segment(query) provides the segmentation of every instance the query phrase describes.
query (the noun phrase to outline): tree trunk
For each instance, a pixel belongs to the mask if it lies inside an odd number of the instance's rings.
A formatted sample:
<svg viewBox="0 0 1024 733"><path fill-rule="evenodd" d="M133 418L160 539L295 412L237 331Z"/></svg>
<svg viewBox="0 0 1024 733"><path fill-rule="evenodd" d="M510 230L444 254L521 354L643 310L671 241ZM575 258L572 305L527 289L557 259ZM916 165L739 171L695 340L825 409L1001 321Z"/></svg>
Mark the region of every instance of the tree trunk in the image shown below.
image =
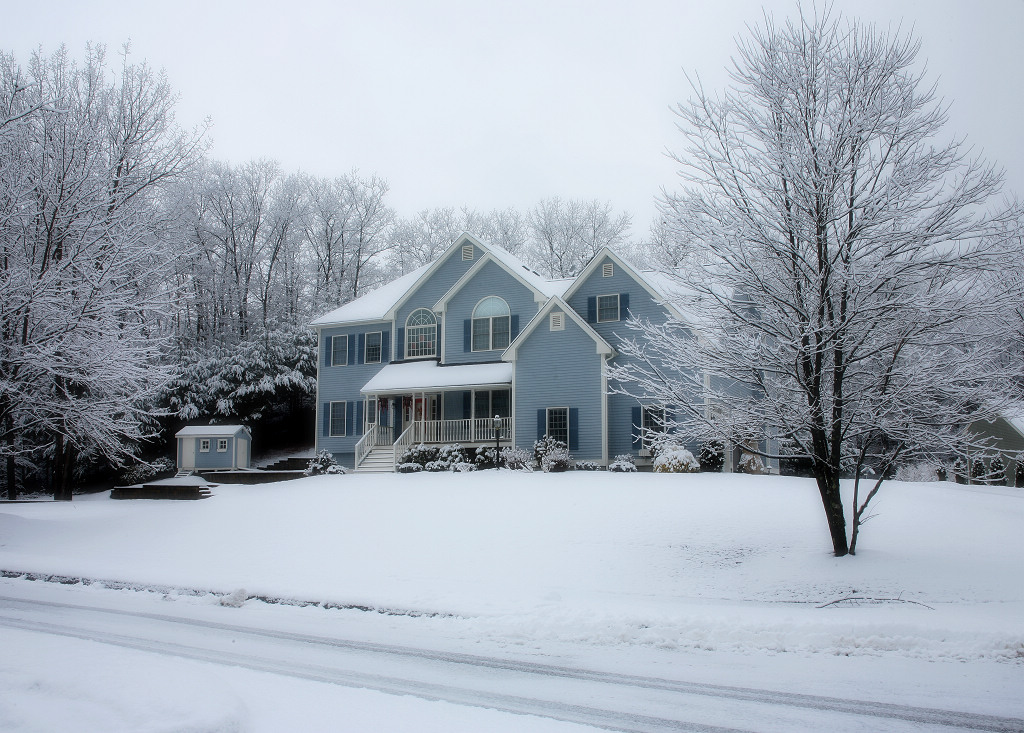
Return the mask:
<svg viewBox="0 0 1024 733"><path fill-rule="evenodd" d="M55 501L72 501L72 473L74 457L74 447L66 444L63 435L59 433L55 436L53 466L53 493Z"/></svg>
<svg viewBox="0 0 1024 733"><path fill-rule="evenodd" d="M18 494L16 480L16 468L15 457L9 454L6 459L6 471L7 493L7 498L12 501L18 499Z"/></svg>
<svg viewBox="0 0 1024 733"><path fill-rule="evenodd" d="M826 470L816 469L816 480L823 504L836 558L849 554L849 548L847 543L846 526L840 490L838 474Z"/></svg>

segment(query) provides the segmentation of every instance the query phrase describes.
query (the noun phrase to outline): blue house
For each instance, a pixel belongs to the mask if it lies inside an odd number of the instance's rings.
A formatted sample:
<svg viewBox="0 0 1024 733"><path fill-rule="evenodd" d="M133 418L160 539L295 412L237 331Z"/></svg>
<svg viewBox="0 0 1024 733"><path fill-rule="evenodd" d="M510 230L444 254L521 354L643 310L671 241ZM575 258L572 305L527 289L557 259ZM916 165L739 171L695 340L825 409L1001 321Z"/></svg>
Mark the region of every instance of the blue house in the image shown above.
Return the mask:
<svg viewBox="0 0 1024 733"><path fill-rule="evenodd" d="M642 429L658 427L667 415L665 405L647 404L626 395L610 394L607 373L609 364L624 358L615 347L633 335L625 322L630 314L655 322L682 317L665 302L664 282L658 275L639 272L606 248L573 280L550 280L541 276L506 251L464 234L433 262L314 320L319 345L316 449L330 451L341 462L361 470L393 470L396 460L408 446L419 443L459 443L467 447L495 444L493 418L501 417L502 444L530 449L536 439L548 434L566 443L575 458L607 465L617 454L632 453L641 464L649 456Z"/></svg>

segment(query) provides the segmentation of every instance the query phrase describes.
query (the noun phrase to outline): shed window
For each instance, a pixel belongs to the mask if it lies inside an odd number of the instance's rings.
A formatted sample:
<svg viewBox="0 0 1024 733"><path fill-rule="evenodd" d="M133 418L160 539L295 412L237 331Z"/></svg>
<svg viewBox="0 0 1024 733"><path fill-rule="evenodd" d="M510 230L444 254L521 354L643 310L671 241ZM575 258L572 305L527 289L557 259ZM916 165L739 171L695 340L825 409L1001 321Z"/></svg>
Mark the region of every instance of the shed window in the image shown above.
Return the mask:
<svg viewBox="0 0 1024 733"><path fill-rule="evenodd" d="M507 348L510 342L510 323L511 319L509 306L504 300L496 296L490 296L479 302L473 312L472 325L472 351L487 351Z"/></svg>
<svg viewBox="0 0 1024 733"><path fill-rule="evenodd" d="M217 442L217 452L227 452L228 448L228 439L224 438L220 438Z"/></svg>
<svg viewBox="0 0 1024 733"><path fill-rule="evenodd" d="M616 321L620 320L619 297L618 293L611 295L597 296L597 322L603 322Z"/></svg>
<svg viewBox="0 0 1024 733"><path fill-rule="evenodd" d="M546 432L547 436L569 445L569 432L568 407L547 408L547 427Z"/></svg>
<svg viewBox="0 0 1024 733"><path fill-rule="evenodd" d="M368 364L381 362L382 342L382 332L370 332L366 334L365 345L365 353L364 362Z"/></svg>
<svg viewBox="0 0 1024 733"><path fill-rule="evenodd" d="M331 356L331 366L342 366L348 364L348 335L339 335L333 337L332 341Z"/></svg>
<svg viewBox="0 0 1024 733"><path fill-rule="evenodd" d="M344 437L346 434L346 413L347 403L344 401L330 402L330 429L329 433L330 437Z"/></svg>
<svg viewBox="0 0 1024 733"><path fill-rule="evenodd" d="M408 358L431 357L436 355L436 340L437 329L436 318L432 311L422 308L413 312L407 320L406 335L406 354Z"/></svg>
<svg viewBox="0 0 1024 733"><path fill-rule="evenodd" d="M200 439L199 443L201 447L199 448L200 452L209 452L211 445L211 440L207 438L208 439Z"/></svg>

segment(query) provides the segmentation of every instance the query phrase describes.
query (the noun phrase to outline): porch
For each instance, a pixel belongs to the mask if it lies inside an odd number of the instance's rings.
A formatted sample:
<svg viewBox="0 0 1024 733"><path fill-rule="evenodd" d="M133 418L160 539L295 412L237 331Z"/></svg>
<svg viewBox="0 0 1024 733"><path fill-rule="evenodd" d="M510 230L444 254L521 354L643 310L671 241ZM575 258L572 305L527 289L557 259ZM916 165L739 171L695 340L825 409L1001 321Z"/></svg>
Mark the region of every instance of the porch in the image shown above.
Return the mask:
<svg viewBox="0 0 1024 733"><path fill-rule="evenodd" d="M363 437L355 444L354 464L357 471L393 471L406 449L417 444L459 444L467 448L495 445L495 427L500 435L500 444L506 446L512 444L513 422L511 414L512 365L503 363L443 366L432 360L387 365L360 390L366 396Z"/></svg>

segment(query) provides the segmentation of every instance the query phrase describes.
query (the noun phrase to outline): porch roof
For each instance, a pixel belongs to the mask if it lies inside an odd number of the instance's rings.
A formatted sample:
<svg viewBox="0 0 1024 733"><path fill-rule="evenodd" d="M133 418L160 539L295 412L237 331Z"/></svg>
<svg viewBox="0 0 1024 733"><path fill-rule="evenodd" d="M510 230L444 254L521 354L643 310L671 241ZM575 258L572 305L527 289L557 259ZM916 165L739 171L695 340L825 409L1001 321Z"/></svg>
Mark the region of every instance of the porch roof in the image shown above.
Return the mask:
<svg viewBox="0 0 1024 733"><path fill-rule="evenodd" d="M383 394L498 385L511 385L514 365L510 363L495 363L441 366L434 360L389 364L383 368L361 388L361 394Z"/></svg>

